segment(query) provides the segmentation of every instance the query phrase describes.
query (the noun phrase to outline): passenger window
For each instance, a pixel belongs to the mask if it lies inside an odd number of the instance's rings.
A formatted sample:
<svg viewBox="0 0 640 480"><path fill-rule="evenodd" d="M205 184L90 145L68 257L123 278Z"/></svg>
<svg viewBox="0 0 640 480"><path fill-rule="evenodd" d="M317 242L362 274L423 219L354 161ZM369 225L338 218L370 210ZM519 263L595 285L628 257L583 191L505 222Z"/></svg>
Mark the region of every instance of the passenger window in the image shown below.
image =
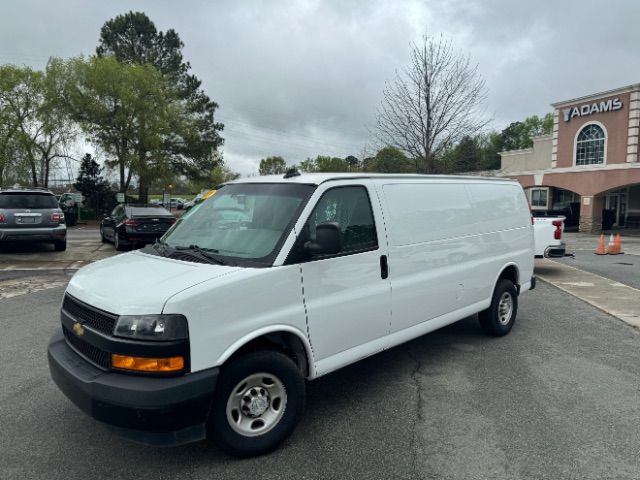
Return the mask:
<svg viewBox="0 0 640 480"><path fill-rule="evenodd" d="M330 222L338 223L342 238L342 250L336 255L340 255L375 249L378 247L376 228L368 194L364 187L337 187L325 192L305 225L306 240L316 241L316 229L319 224Z"/></svg>

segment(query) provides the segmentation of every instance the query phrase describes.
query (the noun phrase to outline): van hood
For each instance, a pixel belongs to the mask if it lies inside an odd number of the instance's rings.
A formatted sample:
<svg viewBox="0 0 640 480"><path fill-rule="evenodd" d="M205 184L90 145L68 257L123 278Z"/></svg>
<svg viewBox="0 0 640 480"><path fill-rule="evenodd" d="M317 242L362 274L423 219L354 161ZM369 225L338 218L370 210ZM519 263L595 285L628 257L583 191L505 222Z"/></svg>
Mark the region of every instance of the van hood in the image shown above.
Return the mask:
<svg viewBox="0 0 640 480"><path fill-rule="evenodd" d="M167 300L174 295L197 284L238 271L240 267L234 267L187 262L151 255L137 251L111 257L91 264L80 269L72 278L67 288L69 294L90 305L114 314L161 314Z"/></svg>

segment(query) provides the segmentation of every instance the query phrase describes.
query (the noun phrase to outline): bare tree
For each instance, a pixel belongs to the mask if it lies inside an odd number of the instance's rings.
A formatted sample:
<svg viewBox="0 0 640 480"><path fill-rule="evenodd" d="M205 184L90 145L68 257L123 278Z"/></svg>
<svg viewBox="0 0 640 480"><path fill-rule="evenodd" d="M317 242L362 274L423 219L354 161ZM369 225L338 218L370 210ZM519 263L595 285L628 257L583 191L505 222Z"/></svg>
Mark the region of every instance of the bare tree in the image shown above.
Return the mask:
<svg viewBox="0 0 640 480"><path fill-rule="evenodd" d="M439 155L448 147L458 142L462 137L476 134L491 121L486 115L483 105L487 96L485 82L479 73L477 65L471 64L470 57L454 50L450 42L441 36L437 38L425 35L421 44L412 44L410 64L401 71L397 71L394 80L386 85L378 112L375 133L377 139L383 144L397 147L414 159L416 171L424 173L439 173Z"/></svg>

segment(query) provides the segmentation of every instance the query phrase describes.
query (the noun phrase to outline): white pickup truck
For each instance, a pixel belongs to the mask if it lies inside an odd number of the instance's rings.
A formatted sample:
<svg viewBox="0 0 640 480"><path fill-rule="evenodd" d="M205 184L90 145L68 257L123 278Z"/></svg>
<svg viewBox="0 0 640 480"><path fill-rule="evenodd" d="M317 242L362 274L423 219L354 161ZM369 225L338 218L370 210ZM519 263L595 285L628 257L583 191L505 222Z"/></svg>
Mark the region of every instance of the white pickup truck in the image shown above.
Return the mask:
<svg viewBox="0 0 640 480"><path fill-rule="evenodd" d="M561 216L557 217L534 217L535 258L551 258L564 257L566 252L566 244L562 237L564 229L564 223L565 217Z"/></svg>

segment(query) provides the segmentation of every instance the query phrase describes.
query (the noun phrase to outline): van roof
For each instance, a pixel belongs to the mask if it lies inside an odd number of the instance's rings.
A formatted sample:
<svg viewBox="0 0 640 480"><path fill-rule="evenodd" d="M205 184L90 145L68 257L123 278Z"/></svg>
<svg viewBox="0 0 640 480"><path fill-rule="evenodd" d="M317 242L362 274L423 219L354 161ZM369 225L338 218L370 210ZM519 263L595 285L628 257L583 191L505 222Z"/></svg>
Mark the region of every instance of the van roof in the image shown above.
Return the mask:
<svg viewBox="0 0 640 480"><path fill-rule="evenodd" d="M284 174L280 175L273 175L250 177L238 179L227 183L295 183L317 185L330 181L360 179L418 179L449 180L473 180L514 183L516 180L498 177L469 176L455 175L432 175L410 174L395 174L361 173L301 173L298 175L289 175L286 179Z"/></svg>

